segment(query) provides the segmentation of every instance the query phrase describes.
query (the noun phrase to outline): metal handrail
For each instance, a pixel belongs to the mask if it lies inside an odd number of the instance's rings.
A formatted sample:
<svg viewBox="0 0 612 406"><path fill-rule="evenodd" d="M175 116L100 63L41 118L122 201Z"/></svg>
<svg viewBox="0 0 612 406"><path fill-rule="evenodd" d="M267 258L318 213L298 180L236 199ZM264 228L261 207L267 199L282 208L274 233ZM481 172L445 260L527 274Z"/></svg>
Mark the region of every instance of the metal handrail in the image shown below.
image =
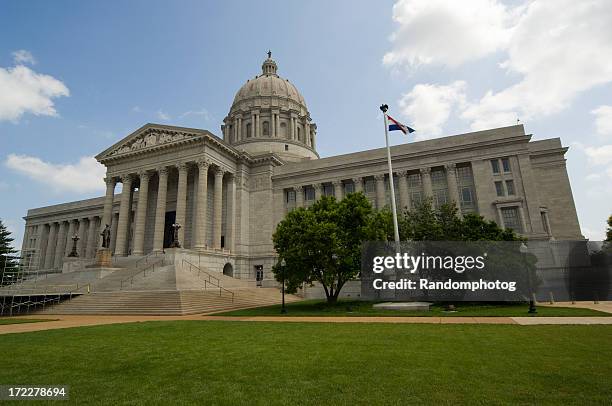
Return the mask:
<svg viewBox="0 0 612 406"><path fill-rule="evenodd" d="M154 251L137 260L135 268L139 268L140 264L143 262L146 264L144 265L148 264L150 258L159 256L160 255L165 255L163 254L165 253L161 252Z"/></svg>
<svg viewBox="0 0 612 406"><path fill-rule="evenodd" d="M206 275L209 279L203 279L204 283L204 289L207 289L207 283L212 285L214 287L219 289L219 296L222 296L222 291L225 291L231 294L232 302L233 304L234 300L234 292L227 289L221 286L220 279L203 270L198 266L193 264L185 259L183 259L181 264L181 268L184 269L184 265L186 262L189 266L189 271L193 272L194 267L197 271L197 275L200 279L202 273ZM212 283L214 279L217 283Z"/></svg>
<svg viewBox="0 0 612 406"><path fill-rule="evenodd" d="M128 279L130 282L130 286L133 285L134 278L141 275L141 273L143 277L146 277L146 271L152 268L151 272L155 272L155 266L160 264L161 261L161 267L165 266L165 257L164 257L159 261L155 262L148 266L145 266L142 271L139 272L127 278L121 280L120 283L120 290L124 289L123 288L124 282L127 283Z"/></svg>

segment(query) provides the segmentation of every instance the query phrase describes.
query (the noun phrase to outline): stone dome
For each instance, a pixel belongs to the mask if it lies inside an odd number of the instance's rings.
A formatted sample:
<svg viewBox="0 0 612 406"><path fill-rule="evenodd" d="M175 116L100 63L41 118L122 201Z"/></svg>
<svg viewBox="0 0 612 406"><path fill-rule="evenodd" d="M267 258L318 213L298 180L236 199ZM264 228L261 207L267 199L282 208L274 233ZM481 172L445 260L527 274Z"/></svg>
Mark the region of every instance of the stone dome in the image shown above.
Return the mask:
<svg viewBox="0 0 612 406"><path fill-rule="evenodd" d="M234 146L255 155L263 153L275 153L282 158L289 161L296 161L306 159L317 159L318 155L315 148L316 124L312 122L304 98L295 86L288 80L281 77L277 74L278 67L276 63L271 57L271 52L268 52L268 58L263 61L261 74L247 81L238 91L235 96L229 112L223 121L222 129L224 140Z"/></svg>

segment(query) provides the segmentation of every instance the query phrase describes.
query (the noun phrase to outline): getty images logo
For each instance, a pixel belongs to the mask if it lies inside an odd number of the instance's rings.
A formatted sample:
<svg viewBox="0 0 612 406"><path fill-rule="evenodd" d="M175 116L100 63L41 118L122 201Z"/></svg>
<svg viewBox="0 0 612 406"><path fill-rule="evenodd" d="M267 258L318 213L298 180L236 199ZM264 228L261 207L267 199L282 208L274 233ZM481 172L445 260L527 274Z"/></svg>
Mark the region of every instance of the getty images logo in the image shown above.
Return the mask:
<svg viewBox="0 0 612 406"><path fill-rule="evenodd" d="M484 252L482 256L434 256L423 253L417 256L410 255L407 253L402 254L398 253L394 256L375 256L373 259L373 273L381 273L386 270L395 269L404 269L414 273L419 269L424 270L432 269L435 270L453 270L457 273L461 274L467 270L482 270L485 266L485 259L488 253Z"/></svg>

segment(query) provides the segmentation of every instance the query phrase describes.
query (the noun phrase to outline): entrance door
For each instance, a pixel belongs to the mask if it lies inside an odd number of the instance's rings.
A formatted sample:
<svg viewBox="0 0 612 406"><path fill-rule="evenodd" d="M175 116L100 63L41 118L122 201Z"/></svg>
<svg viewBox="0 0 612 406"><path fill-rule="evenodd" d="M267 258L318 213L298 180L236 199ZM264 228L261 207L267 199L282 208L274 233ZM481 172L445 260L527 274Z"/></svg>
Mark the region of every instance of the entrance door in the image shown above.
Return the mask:
<svg viewBox="0 0 612 406"><path fill-rule="evenodd" d="M164 238L163 248L169 248L173 239L173 231L172 224L174 224L176 220L176 211L165 212Z"/></svg>

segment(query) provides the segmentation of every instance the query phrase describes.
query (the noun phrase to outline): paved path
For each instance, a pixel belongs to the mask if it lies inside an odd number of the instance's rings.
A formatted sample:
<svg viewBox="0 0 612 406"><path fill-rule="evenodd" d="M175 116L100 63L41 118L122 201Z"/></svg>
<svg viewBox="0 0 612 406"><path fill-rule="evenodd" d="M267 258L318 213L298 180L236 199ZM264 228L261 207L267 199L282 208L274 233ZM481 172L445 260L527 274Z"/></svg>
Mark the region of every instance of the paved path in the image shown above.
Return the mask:
<svg viewBox="0 0 612 406"><path fill-rule="evenodd" d="M154 321L189 320L249 322L261 322L338 323L383 323L406 324L496 324L541 325L550 324L559 325L612 324L612 317L357 317L292 317L288 316L278 317L273 316L243 317L216 316L210 315L168 316L102 316L72 315L44 316L26 316L22 318L45 319L53 320L45 322L0 325L0 334L18 333L85 326Z"/></svg>

